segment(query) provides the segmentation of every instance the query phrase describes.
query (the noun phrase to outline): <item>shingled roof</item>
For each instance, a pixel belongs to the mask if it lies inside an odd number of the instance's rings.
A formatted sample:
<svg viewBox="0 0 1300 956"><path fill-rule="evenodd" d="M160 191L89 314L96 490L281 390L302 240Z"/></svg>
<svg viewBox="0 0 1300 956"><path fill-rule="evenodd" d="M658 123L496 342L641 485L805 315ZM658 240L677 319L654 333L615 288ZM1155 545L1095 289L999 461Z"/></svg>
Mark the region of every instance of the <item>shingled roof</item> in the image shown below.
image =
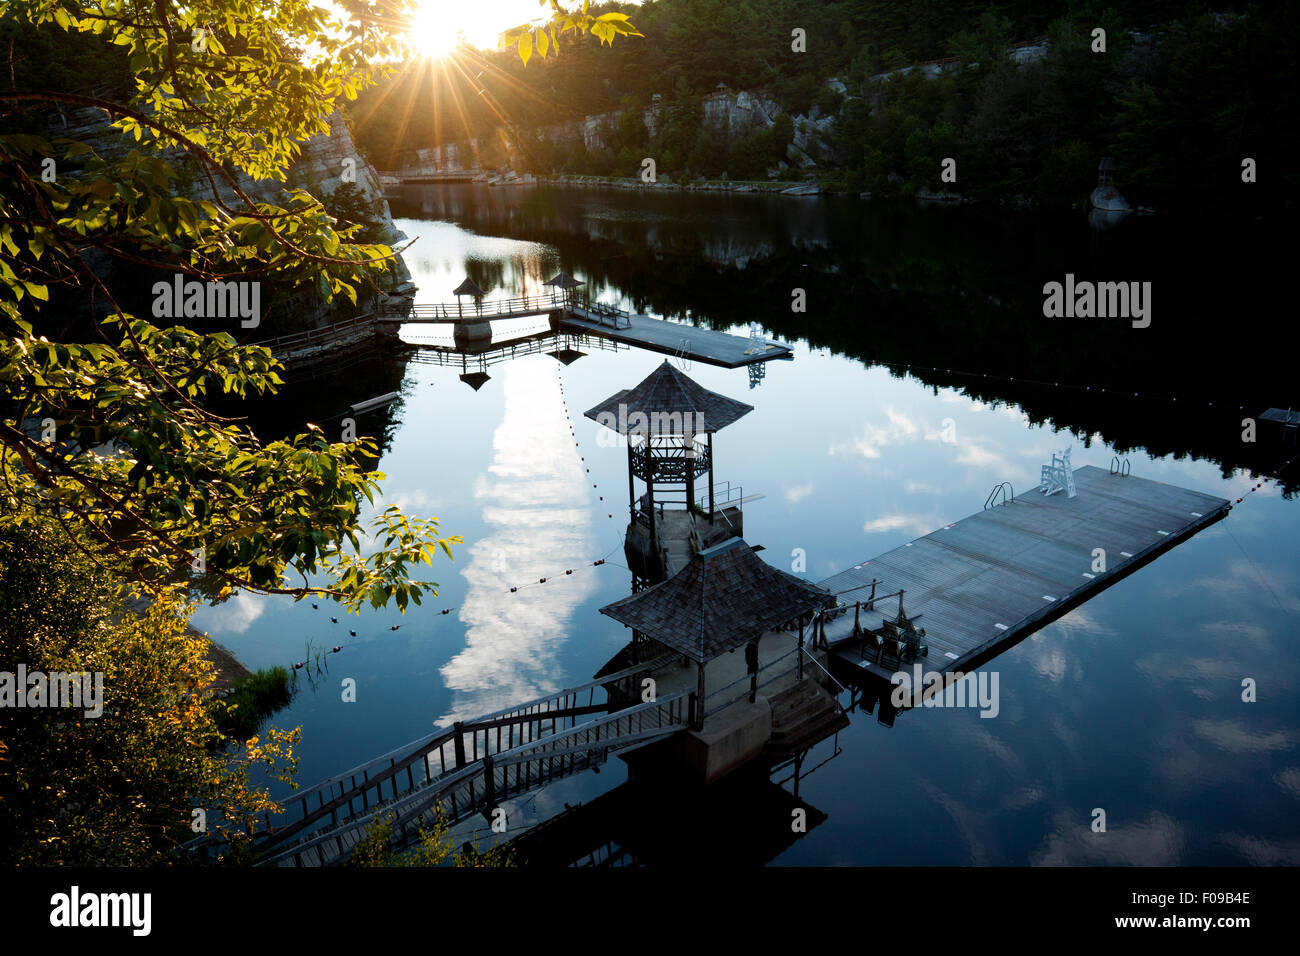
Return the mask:
<svg viewBox="0 0 1300 956"><path fill-rule="evenodd" d="M599 609L604 613L702 664L814 609L835 603L832 594L762 561L742 538L734 538L696 554L684 568L667 581Z"/></svg>
<svg viewBox="0 0 1300 956"><path fill-rule="evenodd" d="M705 389L665 360L654 372L633 389L619 391L597 406L585 412L585 416L625 434L681 435L683 422L694 422L693 433L700 434L717 432L753 410L752 406ZM644 422L634 417L638 412L645 416Z"/></svg>

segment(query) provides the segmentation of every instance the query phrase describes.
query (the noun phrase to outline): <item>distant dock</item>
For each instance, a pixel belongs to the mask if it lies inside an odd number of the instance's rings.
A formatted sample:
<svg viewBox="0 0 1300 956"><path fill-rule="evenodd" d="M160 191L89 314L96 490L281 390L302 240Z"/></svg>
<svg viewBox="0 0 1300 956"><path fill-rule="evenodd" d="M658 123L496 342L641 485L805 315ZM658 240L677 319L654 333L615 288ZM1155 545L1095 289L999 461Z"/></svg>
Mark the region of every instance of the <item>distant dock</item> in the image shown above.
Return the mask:
<svg viewBox="0 0 1300 956"><path fill-rule="evenodd" d="M594 310L580 306L573 306L559 320L560 330L598 335L667 355L727 368L734 368L780 358L793 359L793 349L787 345L763 341L758 343L748 338L614 309Z"/></svg>
<svg viewBox="0 0 1300 956"><path fill-rule="evenodd" d="M1228 500L1087 465L1074 472L1077 496L1043 495L1035 488L823 580L820 585L841 598L840 616L824 624L832 660L848 673L887 680L901 670L910 674L915 663L938 673L967 672L1228 514ZM897 643L854 636L855 617L861 630L880 629L896 619L899 603L897 596L869 603L874 578L876 594L904 593L906 614L924 633L929 655L900 663ZM1096 549L1104 551L1104 570Z"/></svg>

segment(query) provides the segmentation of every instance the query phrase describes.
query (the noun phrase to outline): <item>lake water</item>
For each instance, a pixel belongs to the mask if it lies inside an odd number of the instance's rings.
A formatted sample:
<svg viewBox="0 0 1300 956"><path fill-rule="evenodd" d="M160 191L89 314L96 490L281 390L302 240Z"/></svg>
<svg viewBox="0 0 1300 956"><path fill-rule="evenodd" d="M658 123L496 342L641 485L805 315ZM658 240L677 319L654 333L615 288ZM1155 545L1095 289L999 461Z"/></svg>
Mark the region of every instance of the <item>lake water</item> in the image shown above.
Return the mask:
<svg viewBox="0 0 1300 956"><path fill-rule="evenodd" d="M715 437L716 476L762 498L745 504L745 537L773 564L818 580L977 511L998 481L1028 490L1053 452L1071 445L1075 467L1129 457L1133 474L1235 500L1258 483L1241 465L1266 469L1290 457L1282 444L1242 444L1240 416L1291 399L1227 329L1204 318L1227 303L1254 309L1232 268L1262 253L1228 233L1213 242L1174 223L1135 218L1099 235L1081 215L1031 216L967 209L880 210L854 200L409 186L392 207L399 226L418 240L405 257L425 301L444 301L467 273L503 297L542 291L541 282L563 266L608 301L745 333L749 320L795 347L795 361L767 363L761 376L694 363L686 372L705 387L753 404L756 410ZM800 782L800 797L827 818L771 861L776 864L1267 864L1300 862L1300 669L1292 652L1300 603L1297 506L1270 480L1218 523L984 665L1000 674L1000 714L989 720L972 708L907 711L889 728L859 711L838 737L839 753ZM591 352L567 367L543 353L492 366L478 391L461 381L462 368L376 359L304 383L250 411L272 431L312 421L333 430L350 403L401 387L401 404L361 420L363 432L386 428L384 499L465 538L431 573L440 591L418 608L342 616L330 605L242 595L194 619L252 668L291 664L343 643L273 722L303 728L299 780L306 786L452 722L589 679L630 637L597 609L630 592L620 540L626 521L626 453L597 443L598 427L581 412L647 376L664 357L637 349ZM1054 324L1041 316L1041 287L1069 271L1101 279L1154 279L1156 305L1150 330L1111 320ZM627 770L616 758L601 770L548 787L513 810L512 827L529 824L623 783ZM1192 291L1176 277L1214 260L1221 280ZM702 852L725 821L699 820ZM807 768L834 754L829 739L808 755ZM341 701L342 678L357 680L357 702ZM792 289L804 288L808 312L791 312ZM1092 832L1093 809L1105 809L1108 832ZM1242 702L1243 679L1257 682L1257 702Z"/></svg>

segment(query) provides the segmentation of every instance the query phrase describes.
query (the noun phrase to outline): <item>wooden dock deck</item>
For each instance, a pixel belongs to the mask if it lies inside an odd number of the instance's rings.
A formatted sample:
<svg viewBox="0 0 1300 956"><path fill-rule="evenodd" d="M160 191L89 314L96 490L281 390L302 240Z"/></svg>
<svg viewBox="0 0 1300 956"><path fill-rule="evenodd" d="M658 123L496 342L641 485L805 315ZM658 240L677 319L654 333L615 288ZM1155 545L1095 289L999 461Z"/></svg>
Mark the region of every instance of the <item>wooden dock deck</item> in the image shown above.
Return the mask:
<svg viewBox="0 0 1300 956"><path fill-rule="evenodd" d="M1115 474L1091 465L1074 471L1077 496L1044 495L1036 488L823 580L819 585L837 594L847 609L824 627L834 661L849 672L885 679L920 662L923 670L949 674L971 670L1227 514L1228 500L1149 480ZM855 611L863 628L875 628L898 614L898 597L877 601L874 611L854 605L869 598L874 577L879 595L904 590L904 611L924 630L929 655L901 665L889 646L868 648L853 633ZM1094 548L1105 550L1106 569L1094 571Z"/></svg>
<svg viewBox="0 0 1300 956"><path fill-rule="evenodd" d="M579 306L574 306L559 318L558 324L561 330L599 335L660 353L727 368L734 368L779 358L793 359L793 349L787 345L772 342L764 349L750 353L751 342L748 338L641 315L618 312L615 317L595 312Z"/></svg>

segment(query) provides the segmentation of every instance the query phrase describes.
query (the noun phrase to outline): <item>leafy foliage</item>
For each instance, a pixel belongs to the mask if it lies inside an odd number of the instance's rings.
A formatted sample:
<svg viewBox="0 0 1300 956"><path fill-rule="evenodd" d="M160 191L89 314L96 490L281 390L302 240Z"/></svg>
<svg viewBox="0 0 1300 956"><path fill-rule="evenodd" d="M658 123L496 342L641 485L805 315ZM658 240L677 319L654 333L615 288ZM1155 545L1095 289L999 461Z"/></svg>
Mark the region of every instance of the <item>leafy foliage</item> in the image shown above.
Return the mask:
<svg viewBox="0 0 1300 956"><path fill-rule="evenodd" d="M186 5L38 0L26 3L0 2L0 15L43 37L52 33L124 51L133 80L128 99L108 91L64 92L47 88L37 73L0 97L0 320L8 324L0 351L0 376L10 421L0 421L0 527L28 527L38 514L54 517L78 547L102 546L138 587L157 591L187 585L195 567L223 581L225 595L239 588L295 595L322 594L348 607L416 604L433 582L411 580L414 569L461 540L438 535L436 520L408 518L392 507L374 516L368 536L360 532L363 497L372 507L382 474L370 470L374 442L330 443L317 426L287 440L263 444L246 428L205 408L205 398L273 393L283 382L267 348L238 345L231 333L160 327L137 314L158 279L265 283L315 289L325 302L340 294L354 303L362 286L375 290L394 253L388 246L356 241L367 224L340 225L316 196L286 188L282 205L253 199L244 184L265 177L282 183L305 138L328 131L336 101L350 99L384 72L373 65L400 39L387 3L348 0L341 16L307 0L206 0ZM104 110L120 135L114 143L53 142L40 133L10 131L50 108ZM129 265L131 281L110 283L105 276L113 262ZM77 342L68 334L76 326L96 340ZM200 194L185 196L182 170Z"/></svg>
<svg viewBox="0 0 1300 956"><path fill-rule="evenodd" d="M376 817L354 848L349 858L349 865L357 867L424 867L440 865L450 860L458 867L508 867L516 865L513 853L500 845L481 853L475 845L467 843L460 851L456 850L443 809L439 805L432 825L420 824L418 837L413 847L402 852L392 849L393 831L392 813Z"/></svg>
<svg viewBox="0 0 1300 956"><path fill-rule="evenodd" d="M216 723L223 706L213 697L213 667L206 657L207 641L185 629L185 607L159 600L142 616L127 612L115 595L115 576L105 566L112 556L101 555L98 562L67 545L66 535L56 521L43 517L20 531L0 528L0 671L15 672L21 663L30 671L102 673L103 714L90 718L83 709L45 708L6 709L0 761L0 824L7 838L0 842L0 862L10 865L149 865L167 861L175 847L193 837L193 809L204 810L209 833L222 837L230 857L246 852L256 817L277 807L253 782L265 769L287 781L297 765L291 751L300 734L270 729L262 737L225 737Z"/></svg>
<svg viewBox="0 0 1300 956"><path fill-rule="evenodd" d="M643 36L631 23L627 14L615 11L594 15L590 13L590 0L583 0L579 10L565 9L558 0L540 0L540 5L545 6L549 3L551 14L549 20L538 23L527 24L505 31L502 35L500 43L502 49L515 47L523 64L527 65L535 48L540 57L545 58L552 49L559 54L559 36L566 32L591 35L604 44L612 46L615 36Z"/></svg>

